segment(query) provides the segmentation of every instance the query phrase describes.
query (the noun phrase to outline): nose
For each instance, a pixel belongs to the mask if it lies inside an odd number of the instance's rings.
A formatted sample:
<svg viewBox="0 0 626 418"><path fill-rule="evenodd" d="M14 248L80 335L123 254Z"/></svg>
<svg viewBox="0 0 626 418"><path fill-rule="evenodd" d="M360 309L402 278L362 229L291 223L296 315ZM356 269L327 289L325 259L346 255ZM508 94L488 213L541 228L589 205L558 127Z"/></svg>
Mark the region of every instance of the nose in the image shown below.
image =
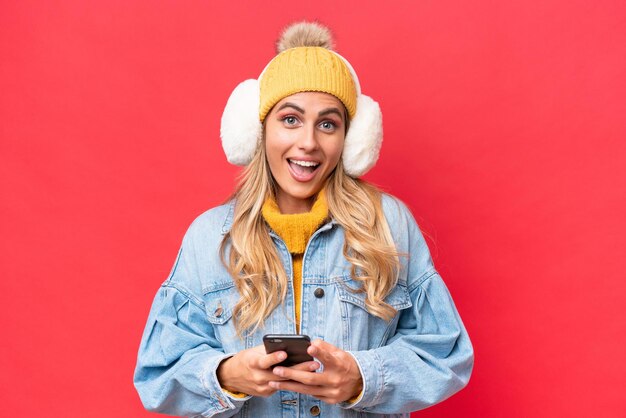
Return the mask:
<svg viewBox="0 0 626 418"><path fill-rule="evenodd" d="M297 144L298 148L304 151L309 152L316 150L319 146L316 130L314 124L308 124L303 127L305 128L300 130L300 135Z"/></svg>

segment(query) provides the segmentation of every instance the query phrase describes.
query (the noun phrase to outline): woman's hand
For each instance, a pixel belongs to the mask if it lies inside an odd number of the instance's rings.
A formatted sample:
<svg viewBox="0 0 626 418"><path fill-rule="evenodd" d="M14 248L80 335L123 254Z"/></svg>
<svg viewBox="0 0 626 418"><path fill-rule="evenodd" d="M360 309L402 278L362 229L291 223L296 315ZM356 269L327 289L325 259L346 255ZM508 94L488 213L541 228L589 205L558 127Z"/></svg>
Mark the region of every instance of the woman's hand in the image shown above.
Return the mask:
<svg viewBox="0 0 626 418"><path fill-rule="evenodd" d="M307 350L310 355L316 357L324 366L323 372L311 373L293 368L275 367L272 372L276 377L269 383L270 387L276 390L286 390L311 395L329 404L334 404L351 399L359 395L362 389L362 377L357 364L352 355L322 340L315 340Z"/></svg>
<svg viewBox="0 0 626 418"><path fill-rule="evenodd" d="M243 350L222 362L217 369L217 376L222 388L234 393L244 393L248 395L268 397L276 392L276 388L270 387L269 381L284 380L272 373L271 367L276 364L286 359L287 355L285 351L278 351L270 354L266 354L264 347L261 345L249 349ZM284 369L297 371L301 373L311 373L319 368L319 364L313 360Z"/></svg>

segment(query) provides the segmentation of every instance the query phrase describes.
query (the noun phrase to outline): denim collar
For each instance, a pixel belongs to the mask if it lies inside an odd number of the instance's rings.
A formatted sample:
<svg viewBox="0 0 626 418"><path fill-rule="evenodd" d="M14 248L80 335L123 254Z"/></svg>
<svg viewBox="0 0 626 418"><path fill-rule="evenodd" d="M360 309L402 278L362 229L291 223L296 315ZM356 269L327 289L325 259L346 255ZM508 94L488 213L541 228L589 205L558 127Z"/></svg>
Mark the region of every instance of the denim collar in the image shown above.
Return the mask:
<svg viewBox="0 0 626 418"><path fill-rule="evenodd" d="M226 217L222 227L222 232L221 230L222 235L224 235L230 231L233 222L235 203L235 199L232 199L226 204L228 209Z"/></svg>

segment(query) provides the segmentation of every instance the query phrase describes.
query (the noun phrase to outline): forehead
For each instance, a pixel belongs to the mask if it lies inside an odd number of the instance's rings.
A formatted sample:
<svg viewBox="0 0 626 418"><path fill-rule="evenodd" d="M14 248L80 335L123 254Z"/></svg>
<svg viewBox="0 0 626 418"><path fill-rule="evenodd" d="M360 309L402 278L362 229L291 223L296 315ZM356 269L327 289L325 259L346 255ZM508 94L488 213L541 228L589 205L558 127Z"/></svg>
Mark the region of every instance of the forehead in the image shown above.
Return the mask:
<svg viewBox="0 0 626 418"><path fill-rule="evenodd" d="M274 107L274 109L279 109L284 103L292 103L297 105L306 111L308 109L315 111L330 108L338 108L343 114L344 106L342 102L334 96L330 94L322 92L299 92L294 94L287 96L279 101Z"/></svg>

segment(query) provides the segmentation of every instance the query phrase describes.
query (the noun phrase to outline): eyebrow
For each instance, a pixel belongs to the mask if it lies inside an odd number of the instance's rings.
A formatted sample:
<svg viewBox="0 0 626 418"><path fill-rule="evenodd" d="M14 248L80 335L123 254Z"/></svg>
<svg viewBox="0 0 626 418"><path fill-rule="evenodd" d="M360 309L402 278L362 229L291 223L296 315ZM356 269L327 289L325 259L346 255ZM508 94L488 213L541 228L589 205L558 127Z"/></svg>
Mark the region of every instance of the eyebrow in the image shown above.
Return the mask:
<svg viewBox="0 0 626 418"><path fill-rule="evenodd" d="M329 108L319 112L318 115L319 117L324 116L330 114L337 114L343 121L344 117L344 114L337 108ZM287 102L283 104L278 108L279 111L283 109L288 107L292 108L302 114L305 114L305 110L291 102Z"/></svg>
<svg viewBox="0 0 626 418"><path fill-rule="evenodd" d="M330 108L319 112L318 116L324 116L330 114L337 114L341 119L342 120L344 119L344 115L342 111L341 113L340 110L336 108Z"/></svg>
<svg viewBox="0 0 626 418"><path fill-rule="evenodd" d="M285 103L279 107L279 111L285 108L290 107L302 114L305 114L305 110L296 105L292 103L288 102L287 102Z"/></svg>

